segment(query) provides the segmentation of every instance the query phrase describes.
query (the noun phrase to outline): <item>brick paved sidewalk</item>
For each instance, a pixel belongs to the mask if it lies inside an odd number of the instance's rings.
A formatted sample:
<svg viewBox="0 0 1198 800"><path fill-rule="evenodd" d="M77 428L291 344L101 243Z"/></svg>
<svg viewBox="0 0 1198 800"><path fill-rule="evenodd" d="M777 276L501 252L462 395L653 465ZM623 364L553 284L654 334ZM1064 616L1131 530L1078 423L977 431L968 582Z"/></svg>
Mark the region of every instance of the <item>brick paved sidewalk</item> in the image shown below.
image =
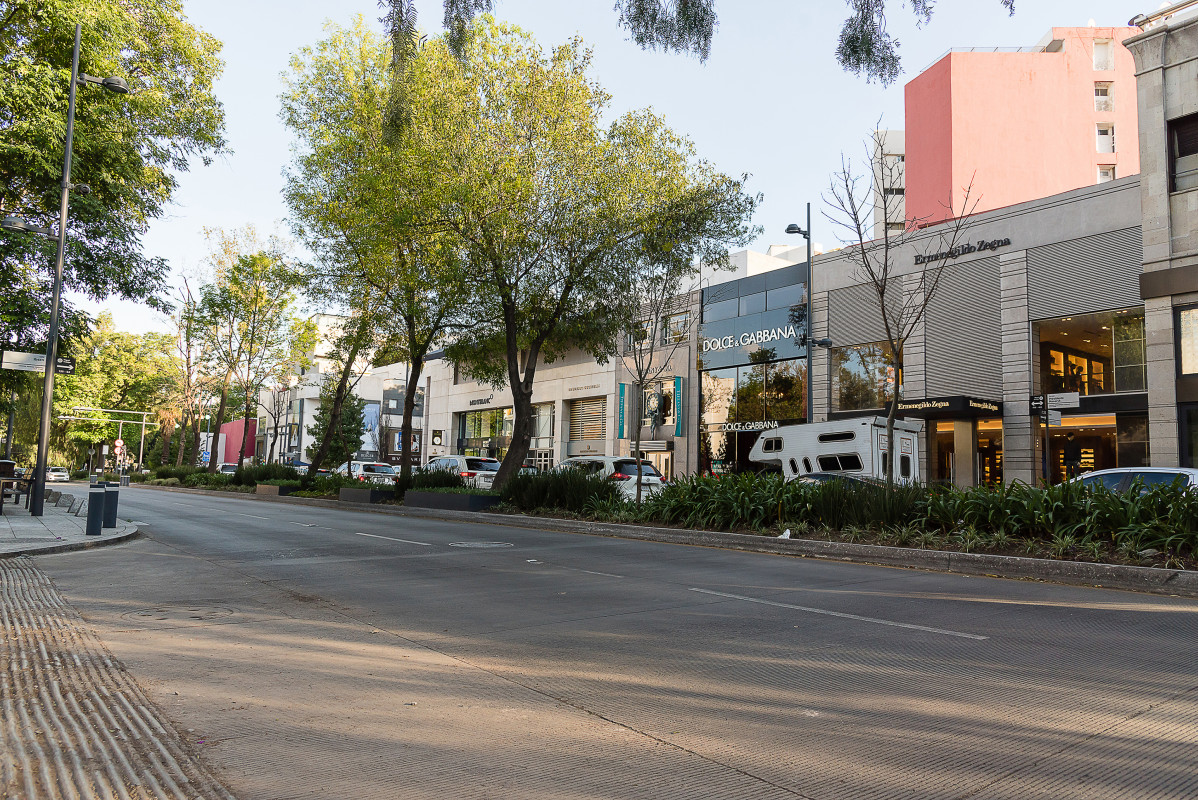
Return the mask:
<svg viewBox="0 0 1198 800"><path fill-rule="evenodd" d="M0 797L27 800L66 798L110 798L142 800L233 797L195 756L181 736L59 593L44 573L27 558L0 559L0 743Z"/></svg>
<svg viewBox="0 0 1198 800"><path fill-rule="evenodd" d="M69 485L62 490L49 493L41 517L33 517L22 505L9 503L3 506L3 514L0 518L0 557L78 549L127 539L137 534L137 525L120 518L118 505L117 527L102 529L101 536L86 536L86 524L88 487L84 485Z"/></svg>

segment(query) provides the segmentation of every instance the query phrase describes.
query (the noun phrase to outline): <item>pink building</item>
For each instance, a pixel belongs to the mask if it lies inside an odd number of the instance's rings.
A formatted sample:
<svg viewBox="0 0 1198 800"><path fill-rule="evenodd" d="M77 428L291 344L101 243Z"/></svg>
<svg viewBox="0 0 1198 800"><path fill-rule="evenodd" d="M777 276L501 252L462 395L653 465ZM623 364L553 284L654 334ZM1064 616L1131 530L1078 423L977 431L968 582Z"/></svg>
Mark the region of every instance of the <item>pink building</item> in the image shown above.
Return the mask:
<svg viewBox="0 0 1198 800"><path fill-rule="evenodd" d="M1132 28L1054 28L1040 45L1015 51L975 49L951 52L905 85L906 181L906 218L922 223L949 217L946 206L959 213L965 188L972 182L971 202L978 200L977 213L1139 173L1136 84L1132 55L1120 43L1139 30Z"/></svg>
<svg viewBox="0 0 1198 800"><path fill-rule="evenodd" d="M214 455L219 457L216 463L228 463L237 464L241 449L244 427L244 420L238 419L223 424L220 428L221 437L217 440L223 444L223 451ZM257 431L257 419L251 419L249 423L248 440L246 447L245 459L250 459L254 456Z"/></svg>

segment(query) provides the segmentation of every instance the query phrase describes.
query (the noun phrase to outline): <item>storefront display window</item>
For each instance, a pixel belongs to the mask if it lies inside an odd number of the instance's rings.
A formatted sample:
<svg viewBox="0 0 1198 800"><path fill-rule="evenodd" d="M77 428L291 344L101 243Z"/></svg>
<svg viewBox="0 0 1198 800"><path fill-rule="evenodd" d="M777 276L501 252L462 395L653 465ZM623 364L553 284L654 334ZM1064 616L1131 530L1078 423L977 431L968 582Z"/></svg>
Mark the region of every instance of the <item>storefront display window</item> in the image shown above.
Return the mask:
<svg viewBox="0 0 1198 800"><path fill-rule="evenodd" d="M1185 467L1195 467L1198 463L1198 404L1180 404L1179 409L1179 417L1181 441L1180 466Z"/></svg>
<svg viewBox="0 0 1198 800"><path fill-rule="evenodd" d="M896 361L888 346L883 343L872 343L850 347L836 348L831 351L839 390L836 394L838 411L853 411L885 407L892 397L897 383L900 399L902 395L902 373L896 369Z"/></svg>
<svg viewBox="0 0 1198 800"><path fill-rule="evenodd" d="M460 417L459 440L459 448L462 455L502 458L510 445L514 424L514 412L511 407L499 409L492 409L462 413Z"/></svg>
<svg viewBox="0 0 1198 800"><path fill-rule="evenodd" d="M1146 387L1146 366L1144 318L1142 309L1127 309L1120 311L1071 316L1034 323L1040 344L1041 362L1041 391L1045 393L1076 392L1084 396L1129 392L1143 392Z"/></svg>
<svg viewBox="0 0 1198 800"><path fill-rule="evenodd" d="M754 471L762 466L748 461L748 453L762 430L805 421L805 361L800 359L756 364L701 373L701 412L700 471L716 473Z"/></svg>

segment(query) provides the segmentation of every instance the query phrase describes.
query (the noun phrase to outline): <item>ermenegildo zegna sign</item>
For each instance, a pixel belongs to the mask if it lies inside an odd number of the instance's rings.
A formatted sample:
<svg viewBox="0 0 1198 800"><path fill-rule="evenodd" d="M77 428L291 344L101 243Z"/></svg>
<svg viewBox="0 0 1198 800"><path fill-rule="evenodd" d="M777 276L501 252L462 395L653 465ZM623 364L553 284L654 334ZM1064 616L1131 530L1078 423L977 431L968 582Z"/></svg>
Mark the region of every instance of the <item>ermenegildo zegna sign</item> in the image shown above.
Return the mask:
<svg viewBox="0 0 1198 800"><path fill-rule="evenodd" d="M1012 241L1008 238L1002 238L991 240L981 240L975 243L966 243L942 252L927 254L916 254L913 262L917 265L943 260L951 260L972 253L996 250L1001 247L1009 246Z"/></svg>

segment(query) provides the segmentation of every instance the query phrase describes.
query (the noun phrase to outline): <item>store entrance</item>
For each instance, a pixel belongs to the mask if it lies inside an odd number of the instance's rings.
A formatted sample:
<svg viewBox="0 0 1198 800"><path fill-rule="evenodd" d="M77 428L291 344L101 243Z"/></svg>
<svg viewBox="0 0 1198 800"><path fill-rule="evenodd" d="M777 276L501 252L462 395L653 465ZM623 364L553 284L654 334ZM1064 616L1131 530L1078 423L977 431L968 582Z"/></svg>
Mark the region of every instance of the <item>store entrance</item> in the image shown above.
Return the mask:
<svg viewBox="0 0 1198 800"><path fill-rule="evenodd" d="M1049 428L1049 481L1055 485L1079 474L1118 466L1116 419L1114 415L1083 416L1065 418L1063 426Z"/></svg>
<svg viewBox="0 0 1198 800"><path fill-rule="evenodd" d="M673 466L673 454L669 452L649 452L642 455L651 463L664 479L668 480L672 480L673 476L672 472Z"/></svg>

